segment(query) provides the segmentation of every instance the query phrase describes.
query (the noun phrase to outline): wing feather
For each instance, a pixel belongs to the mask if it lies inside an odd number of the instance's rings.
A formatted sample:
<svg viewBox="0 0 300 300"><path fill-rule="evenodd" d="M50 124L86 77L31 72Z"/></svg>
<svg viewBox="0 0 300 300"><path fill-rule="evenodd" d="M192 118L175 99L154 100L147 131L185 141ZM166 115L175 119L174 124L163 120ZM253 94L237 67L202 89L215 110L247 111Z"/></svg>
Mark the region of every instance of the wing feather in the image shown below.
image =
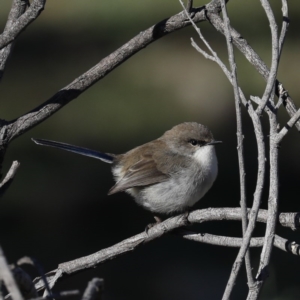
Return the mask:
<svg viewBox="0 0 300 300"><path fill-rule="evenodd" d="M126 190L133 187L137 187L146 186L168 180L168 176L164 173L158 170L156 163L151 157L147 157L147 159L141 159L127 170L125 174L110 190L108 194L109 195Z"/></svg>

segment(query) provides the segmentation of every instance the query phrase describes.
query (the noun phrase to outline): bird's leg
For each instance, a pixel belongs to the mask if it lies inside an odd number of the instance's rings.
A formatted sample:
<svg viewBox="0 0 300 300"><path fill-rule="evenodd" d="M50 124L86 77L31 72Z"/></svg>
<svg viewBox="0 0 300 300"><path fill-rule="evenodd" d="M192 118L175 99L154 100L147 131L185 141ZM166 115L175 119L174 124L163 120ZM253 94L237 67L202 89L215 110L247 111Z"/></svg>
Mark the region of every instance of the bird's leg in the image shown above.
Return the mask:
<svg viewBox="0 0 300 300"><path fill-rule="evenodd" d="M161 217L157 216L154 215L155 223L151 223L146 226L145 231L148 235L148 230L158 224L162 222L163 221Z"/></svg>
<svg viewBox="0 0 300 300"><path fill-rule="evenodd" d="M191 224L188 219L190 212L190 210L187 210L183 215L183 219L185 226L187 226L191 225Z"/></svg>
<svg viewBox="0 0 300 300"><path fill-rule="evenodd" d="M155 216L153 216L156 222L155 224L161 223L163 221L161 217L157 216L153 215Z"/></svg>

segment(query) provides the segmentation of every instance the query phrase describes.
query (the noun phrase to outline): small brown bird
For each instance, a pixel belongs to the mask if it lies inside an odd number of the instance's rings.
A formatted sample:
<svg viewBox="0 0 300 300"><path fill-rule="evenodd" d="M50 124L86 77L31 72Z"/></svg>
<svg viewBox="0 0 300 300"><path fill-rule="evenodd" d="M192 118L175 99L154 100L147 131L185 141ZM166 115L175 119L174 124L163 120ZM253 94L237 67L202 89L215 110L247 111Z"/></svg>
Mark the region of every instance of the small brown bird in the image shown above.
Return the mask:
<svg viewBox="0 0 300 300"><path fill-rule="evenodd" d="M214 147L215 144L222 143L219 141L215 141L211 132L208 128L203 125L193 122L187 122L178 125L167 131L159 138L119 155L104 153L63 143L39 139L31 139L37 144L59 148L79 154L99 159L107 163L112 163L112 172L115 178L116 183L110 190L108 194L113 194L118 192L125 191L134 197L135 201L146 209L157 214L168 214L186 211L204 196L207 191L211 188L217 176L218 170L218 165Z"/></svg>

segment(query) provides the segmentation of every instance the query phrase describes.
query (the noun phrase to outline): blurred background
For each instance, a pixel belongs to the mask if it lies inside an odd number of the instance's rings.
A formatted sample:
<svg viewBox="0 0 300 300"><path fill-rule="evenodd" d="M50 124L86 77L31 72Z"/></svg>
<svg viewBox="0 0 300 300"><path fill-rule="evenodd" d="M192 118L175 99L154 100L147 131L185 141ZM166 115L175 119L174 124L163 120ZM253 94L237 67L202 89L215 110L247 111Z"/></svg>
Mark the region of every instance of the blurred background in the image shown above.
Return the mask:
<svg viewBox="0 0 300 300"><path fill-rule="evenodd" d="M10 146L7 152L3 173L7 172L13 160L18 160L21 165L14 182L0 203L0 242L10 263L25 255L33 256L39 260L46 271L54 270L60 263L93 253L143 231L146 225L153 222L152 215L135 204L131 197L124 193L106 196L113 183L109 164L55 149L37 146L31 141L32 137L61 141L111 153L121 153L156 138L176 124L186 121L195 121L206 125L213 131L215 138L224 142L217 149L219 164L219 175L214 186L195 208L239 206L239 191L234 100L231 86L217 65L205 59L190 46L190 36L201 44L192 28L187 28L160 39L130 59L46 121L17 139ZM154 1L92 1L48 1L45 10L19 37L3 78L0 91L1 119L12 120L42 103L81 74L143 30L182 10L178 1L164 0L162 4ZM60 281L55 290L84 289L88 281L95 276L105 278L105 299L221 299L237 250L195 243L170 235L152 242L131 253ZM227 5L232 24L269 65L271 57L271 42L268 22L259 1L230 1ZM280 211L299 211L300 146L298 133L294 128L283 141L280 153ZM298 270L299 258L274 248L269 276L260 299L299 299L300 293ZM299 19L300 5L297 1L290 1L290 25L279 69L279 77L298 106L300 97L298 64L300 57ZM251 206L256 179L257 153L251 122L243 108L248 202ZM247 97L251 95L261 96L265 86L264 80L236 50L239 82ZM195 225L192 229L217 234L241 236L241 224L232 222ZM199 24L203 33L226 64L228 60L224 37L217 33L208 22ZM231 299L244 299L247 294L245 272L243 268ZM4 28L11 1L4 1L1 5L0 18L1 28ZM278 234L299 242L299 235L289 230L278 227ZM282 20L280 1L271 1L279 24ZM256 271L260 249L254 249L251 253ZM278 115L282 126L289 118L283 108ZM255 235L262 236L265 226L258 225ZM265 134L267 139L269 127L265 115ZM205 1L194 1L195 6L205 5ZM265 192L262 206L266 208L267 196Z"/></svg>

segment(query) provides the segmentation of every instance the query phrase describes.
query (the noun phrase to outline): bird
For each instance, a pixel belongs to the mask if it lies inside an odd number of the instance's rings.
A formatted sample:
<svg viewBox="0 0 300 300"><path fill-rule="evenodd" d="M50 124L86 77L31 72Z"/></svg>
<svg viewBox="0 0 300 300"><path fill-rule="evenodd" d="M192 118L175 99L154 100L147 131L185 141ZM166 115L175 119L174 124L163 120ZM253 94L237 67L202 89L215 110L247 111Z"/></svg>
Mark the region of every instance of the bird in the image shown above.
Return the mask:
<svg viewBox="0 0 300 300"><path fill-rule="evenodd" d="M218 144L223 142L214 140L212 133L206 126L195 122L185 122L175 126L166 132L160 137L154 140L134 148L123 154L114 154L101 152L64 143L42 139L32 139L36 144L46 146L54 147L101 160L112 165L112 171L116 184L109 190L108 195L124 191L130 194L135 200L137 204L156 215L171 215L177 213L188 212L194 204L200 200L208 191L212 186L218 174L218 163L214 145ZM160 217L154 218L158 221Z"/></svg>

